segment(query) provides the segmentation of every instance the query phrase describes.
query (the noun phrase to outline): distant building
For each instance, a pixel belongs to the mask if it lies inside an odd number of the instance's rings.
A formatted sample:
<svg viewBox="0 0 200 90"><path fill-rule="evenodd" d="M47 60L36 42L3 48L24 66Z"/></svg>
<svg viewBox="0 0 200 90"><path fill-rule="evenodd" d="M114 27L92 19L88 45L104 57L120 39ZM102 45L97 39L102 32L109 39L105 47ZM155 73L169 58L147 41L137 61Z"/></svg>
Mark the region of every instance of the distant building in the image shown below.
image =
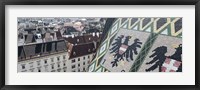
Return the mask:
<svg viewBox="0 0 200 90"><path fill-rule="evenodd" d="M43 43L29 44L31 45L18 46L18 72L58 72L62 71L63 72L67 71L67 55L68 55L65 41L63 40L59 40L61 41L55 41Z"/></svg>
<svg viewBox="0 0 200 90"><path fill-rule="evenodd" d="M88 67L95 54L100 42L100 40L102 36L102 29L99 23L99 19L91 18L89 18L78 20L78 18L52 18L48 17L50 18L18 18L18 64L17 71L20 72L86 72L88 71ZM92 24L92 26L90 25L88 24Z"/></svg>
<svg viewBox="0 0 200 90"><path fill-rule="evenodd" d="M20 46L18 46L18 72L84 72L88 71L88 68L89 64L93 58L99 44L99 43L101 36L101 35L96 34L98 35L88 35L73 37L65 38L65 40L52 41L48 42L38 43Z"/></svg>

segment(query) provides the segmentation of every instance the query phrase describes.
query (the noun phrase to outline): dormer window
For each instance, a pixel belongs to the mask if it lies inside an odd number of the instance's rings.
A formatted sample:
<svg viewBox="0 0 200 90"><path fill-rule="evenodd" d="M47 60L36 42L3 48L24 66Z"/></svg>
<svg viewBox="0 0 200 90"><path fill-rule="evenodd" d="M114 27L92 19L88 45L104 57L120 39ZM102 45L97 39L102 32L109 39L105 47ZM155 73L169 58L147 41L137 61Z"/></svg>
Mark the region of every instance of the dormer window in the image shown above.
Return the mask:
<svg viewBox="0 0 200 90"><path fill-rule="evenodd" d="M79 42L79 39L77 39L77 42Z"/></svg>
<svg viewBox="0 0 200 90"><path fill-rule="evenodd" d="M76 52L73 52L73 55L76 55Z"/></svg>
<svg viewBox="0 0 200 90"><path fill-rule="evenodd" d="M97 37L99 37L99 32L96 33Z"/></svg>
<svg viewBox="0 0 200 90"><path fill-rule="evenodd" d="M92 50L88 49L88 53L89 52Z"/></svg>

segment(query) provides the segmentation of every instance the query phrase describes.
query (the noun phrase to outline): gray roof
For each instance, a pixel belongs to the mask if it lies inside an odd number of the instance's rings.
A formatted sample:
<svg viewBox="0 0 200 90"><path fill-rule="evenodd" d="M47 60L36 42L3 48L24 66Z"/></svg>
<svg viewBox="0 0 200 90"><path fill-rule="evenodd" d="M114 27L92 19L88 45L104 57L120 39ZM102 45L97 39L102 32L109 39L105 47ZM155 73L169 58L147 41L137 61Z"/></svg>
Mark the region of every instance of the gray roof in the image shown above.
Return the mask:
<svg viewBox="0 0 200 90"><path fill-rule="evenodd" d="M41 43L31 44L22 46L18 46L18 61L24 60L26 59L26 60L31 58L35 58L43 56L50 55L56 53L68 51L67 50L66 44L64 40L58 40L60 41L56 41ZM24 59L20 57L24 57L25 59Z"/></svg>
<svg viewBox="0 0 200 90"><path fill-rule="evenodd" d="M28 34L26 35L25 36L25 43L30 43L35 42L35 38L33 34Z"/></svg>

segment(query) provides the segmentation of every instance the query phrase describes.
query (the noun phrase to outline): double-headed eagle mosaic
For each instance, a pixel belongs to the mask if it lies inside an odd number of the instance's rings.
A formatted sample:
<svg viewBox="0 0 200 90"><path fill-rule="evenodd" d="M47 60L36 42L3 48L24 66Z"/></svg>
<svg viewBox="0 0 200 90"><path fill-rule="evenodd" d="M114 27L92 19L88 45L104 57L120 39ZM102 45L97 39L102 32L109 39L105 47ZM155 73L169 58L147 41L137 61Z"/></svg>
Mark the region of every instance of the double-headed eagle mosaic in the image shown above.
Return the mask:
<svg viewBox="0 0 200 90"><path fill-rule="evenodd" d="M141 48L142 41L141 43L140 40L138 38L134 39L134 40L133 44L129 45L129 42L131 38L131 36L127 36L122 35L118 36L115 40L116 41L112 44L112 48L110 49L110 53L114 53L114 61L111 62L113 68L115 65L117 68L118 64L117 64L120 60L124 60L124 56L128 62L129 60L129 59L133 61L133 57L134 53L136 56L138 53L137 48ZM125 39L123 43L122 40L124 39Z"/></svg>
<svg viewBox="0 0 200 90"><path fill-rule="evenodd" d="M154 52L153 54L148 57L153 58L151 61L146 63L147 65L152 64L153 64L152 66L147 69L146 68L146 72L152 71L156 69L157 67L160 73L161 72L182 72L182 44L180 44L176 49L175 47L175 51L174 54L173 54L169 56L164 55L167 53L167 48L166 46L162 46L158 47L152 51Z"/></svg>

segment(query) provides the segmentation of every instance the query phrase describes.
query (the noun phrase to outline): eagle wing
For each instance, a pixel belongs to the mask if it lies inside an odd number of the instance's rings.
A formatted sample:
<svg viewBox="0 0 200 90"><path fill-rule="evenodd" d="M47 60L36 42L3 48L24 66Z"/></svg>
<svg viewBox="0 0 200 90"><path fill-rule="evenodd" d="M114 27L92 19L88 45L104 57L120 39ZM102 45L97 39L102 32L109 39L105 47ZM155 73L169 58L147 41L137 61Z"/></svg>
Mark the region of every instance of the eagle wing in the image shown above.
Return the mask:
<svg viewBox="0 0 200 90"><path fill-rule="evenodd" d="M150 64L154 63L158 61L162 63L163 63L167 56L164 55L167 53L167 47L165 46L161 46L159 47L158 47L151 52L155 52L153 54L149 56L149 58L153 58L153 60L151 60L151 61L146 63L146 64Z"/></svg>
<svg viewBox="0 0 200 90"><path fill-rule="evenodd" d="M125 54L126 58L126 59L130 57L131 60L133 60L133 51L134 53L135 54L137 55L138 54L137 49L137 48L141 48L142 41L141 43L140 40L136 38L134 41L134 43L129 46Z"/></svg>
<svg viewBox="0 0 200 90"><path fill-rule="evenodd" d="M123 37L118 36L118 38L116 38L114 43L112 44L112 48L110 49L110 53L118 53L119 51L119 49L122 44L121 41L122 43L122 39Z"/></svg>

